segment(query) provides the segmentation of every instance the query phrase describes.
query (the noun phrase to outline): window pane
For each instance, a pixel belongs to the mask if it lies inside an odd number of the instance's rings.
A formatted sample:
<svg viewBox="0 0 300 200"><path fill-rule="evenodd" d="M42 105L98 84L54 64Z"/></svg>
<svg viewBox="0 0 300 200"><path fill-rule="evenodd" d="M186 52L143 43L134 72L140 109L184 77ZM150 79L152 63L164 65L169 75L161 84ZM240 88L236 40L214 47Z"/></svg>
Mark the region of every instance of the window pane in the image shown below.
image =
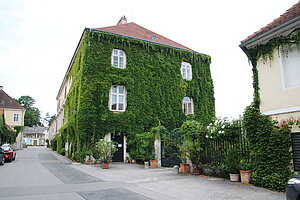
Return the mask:
<svg viewBox="0 0 300 200"><path fill-rule="evenodd" d="M114 67L118 67L118 57L117 56L113 56L113 65Z"/></svg>
<svg viewBox="0 0 300 200"><path fill-rule="evenodd" d="M114 49L113 51L113 55L118 55L118 50Z"/></svg>
<svg viewBox="0 0 300 200"><path fill-rule="evenodd" d="M185 78L186 78L186 69L184 68L182 68L182 77Z"/></svg>
<svg viewBox="0 0 300 200"><path fill-rule="evenodd" d="M113 93L117 93L117 86L112 86L111 91Z"/></svg>
<svg viewBox="0 0 300 200"><path fill-rule="evenodd" d="M190 78L190 68L188 66L186 69L186 77L189 78Z"/></svg>
<svg viewBox="0 0 300 200"><path fill-rule="evenodd" d="M120 94L124 94L124 86L120 86L118 87L119 91Z"/></svg>
<svg viewBox="0 0 300 200"><path fill-rule="evenodd" d="M188 114L192 114L192 104L190 103L187 104L188 109L187 113L188 111Z"/></svg>
<svg viewBox="0 0 300 200"><path fill-rule="evenodd" d="M123 57L119 57L119 66L120 68L124 68L124 58Z"/></svg>
<svg viewBox="0 0 300 200"><path fill-rule="evenodd" d="M119 50L119 56L123 56L124 54L125 53L121 50Z"/></svg>
<svg viewBox="0 0 300 200"><path fill-rule="evenodd" d="M112 95L112 99L111 100L112 104L117 102L117 95Z"/></svg>
<svg viewBox="0 0 300 200"><path fill-rule="evenodd" d="M118 110L124 110L124 104L120 103L117 105L119 105Z"/></svg>
<svg viewBox="0 0 300 200"><path fill-rule="evenodd" d="M117 106L116 102L115 104L112 104L111 109L112 110L117 110L116 106Z"/></svg>
<svg viewBox="0 0 300 200"><path fill-rule="evenodd" d="M119 95L119 103L124 103L124 96L123 95Z"/></svg>

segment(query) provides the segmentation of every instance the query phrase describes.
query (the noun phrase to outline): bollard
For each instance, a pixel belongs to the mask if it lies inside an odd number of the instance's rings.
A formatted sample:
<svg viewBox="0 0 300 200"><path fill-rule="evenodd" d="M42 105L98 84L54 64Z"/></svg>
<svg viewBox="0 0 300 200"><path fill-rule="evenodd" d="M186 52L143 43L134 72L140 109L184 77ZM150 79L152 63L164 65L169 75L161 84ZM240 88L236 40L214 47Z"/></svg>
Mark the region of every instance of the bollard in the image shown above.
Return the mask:
<svg viewBox="0 0 300 200"><path fill-rule="evenodd" d="M173 173L175 174L179 174L179 166L177 165L176 164L173 168Z"/></svg>
<svg viewBox="0 0 300 200"><path fill-rule="evenodd" d="M144 162L144 164L145 168L149 168L149 162Z"/></svg>

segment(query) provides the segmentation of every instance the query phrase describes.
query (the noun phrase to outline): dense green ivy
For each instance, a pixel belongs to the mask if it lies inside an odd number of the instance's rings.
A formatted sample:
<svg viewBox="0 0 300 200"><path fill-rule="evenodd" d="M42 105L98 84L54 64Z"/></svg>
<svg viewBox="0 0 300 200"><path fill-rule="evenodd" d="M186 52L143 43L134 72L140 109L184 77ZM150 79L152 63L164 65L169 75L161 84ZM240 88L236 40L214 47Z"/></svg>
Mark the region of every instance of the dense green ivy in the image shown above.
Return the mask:
<svg viewBox="0 0 300 200"><path fill-rule="evenodd" d="M215 103L213 85L210 70L210 57L206 55L131 38L113 34L85 29L78 51L74 58L71 69L66 76L72 78L72 84L65 105L65 118L66 124L61 130L62 136L69 144L69 155L78 152L83 152L90 148L107 133L121 132L127 136L128 140L133 140L137 134L151 131L151 127L155 127L160 124L171 130L180 126L187 117L182 110L182 99L186 96L192 97L194 102L194 118L204 124L211 122L215 115ZM115 113L109 110L109 92L112 85L122 85L126 87L127 95L127 104L126 111L121 113ZM113 49L121 49L125 51L127 60L125 69L116 68L111 66L111 56ZM192 66L193 79L189 81L182 79L180 71L182 61L189 62ZM129 145L129 149L134 147Z"/></svg>
<svg viewBox="0 0 300 200"><path fill-rule="evenodd" d="M278 191L285 191L285 186L288 180L292 175L290 166L291 158L291 154L290 150L291 144L290 132L290 128L288 125L279 127L276 122L272 121L269 117L261 114L258 108L252 104L252 105L247 107L244 115L243 124L246 131L247 137L249 141L250 157L250 165L253 171L252 180L253 184L259 186Z"/></svg>

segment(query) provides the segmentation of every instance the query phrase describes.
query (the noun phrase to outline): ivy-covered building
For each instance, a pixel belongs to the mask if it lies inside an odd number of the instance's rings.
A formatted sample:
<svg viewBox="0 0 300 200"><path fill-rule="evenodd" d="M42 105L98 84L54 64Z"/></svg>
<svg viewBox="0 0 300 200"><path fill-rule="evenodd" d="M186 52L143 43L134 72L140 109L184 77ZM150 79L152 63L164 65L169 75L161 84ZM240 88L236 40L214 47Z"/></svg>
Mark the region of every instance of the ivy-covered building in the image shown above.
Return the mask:
<svg viewBox="0 0 300 200"><path fill-rule="evenodd" d="M248 37L242 41L240 46L251 62L253 74L254 99L254 103L259 107L262 114L267 115L281 123L286 124L290 121L294 121L300 118L300 66L299 68L300 58L299 48L300 40L300 2L298 2L275 20ZM296 150L300 148L299 144L300 140L300 130L298 126L294 126L292 130L292 137L294 146L293 150L294 166L295 170L300 171L300 153Z"/></svg>
<svg viewBox="0 0 300 200"><path fill-rule="evenodd" d="M213 85L210 69L211 56L196 52L191 49L144 28L132 22L127 24L126 17L122 17L117 25L103 28L85 28L57 95L57 116L55 120L55 128L61 136L58 142L58 148L65 147L70 155L74 155L78 152L83 155L95 142L104 137L118 142L118 151L114 157L114 161L124 161L127 152L134 147L133 142L136 134L143 133L160 124L171 130L179 127L188 118L193 118L205 124L209 123L215 115L215 103Z"/></svg>

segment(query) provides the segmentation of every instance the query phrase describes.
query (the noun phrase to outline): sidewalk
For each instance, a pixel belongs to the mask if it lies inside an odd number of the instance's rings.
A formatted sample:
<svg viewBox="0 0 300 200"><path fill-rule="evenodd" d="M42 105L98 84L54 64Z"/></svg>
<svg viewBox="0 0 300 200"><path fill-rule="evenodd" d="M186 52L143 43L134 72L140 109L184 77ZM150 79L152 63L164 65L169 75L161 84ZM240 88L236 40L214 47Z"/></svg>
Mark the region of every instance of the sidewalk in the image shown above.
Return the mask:
<svg viewBox="0 0 300 200"><path fill-rule="evenodd" d="M150 199L164 200L177 199L192 199L215 200L222 200L226 199L231 200L239 199L244 200L285 200L285 194L271 191L253 186L240 183L233 183L226 179L218 178L214 177L174 174L172 168L152 168L146 169L141 165L136 164L114 163L110 164L110 169L103 169L98 165L88 165L71 162L70 166L80 171L98 178L110 184L124 182L124 187L118 189L133 192L141 195L142 199L146 197ZM119 190L112 190L112 192L117 191Z"/></svg>

